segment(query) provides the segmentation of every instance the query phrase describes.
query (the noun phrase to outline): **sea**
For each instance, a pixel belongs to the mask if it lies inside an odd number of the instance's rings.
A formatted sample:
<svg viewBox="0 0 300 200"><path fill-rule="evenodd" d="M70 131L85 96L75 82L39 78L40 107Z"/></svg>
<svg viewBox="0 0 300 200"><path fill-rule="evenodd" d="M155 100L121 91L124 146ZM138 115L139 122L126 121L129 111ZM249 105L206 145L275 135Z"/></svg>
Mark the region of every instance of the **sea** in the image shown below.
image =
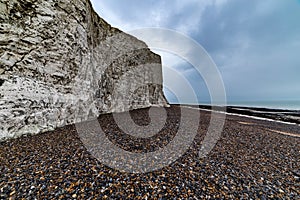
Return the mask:
<svg viewBox="0 0 300 200"><path fill-rule="evenodd" d="M291 101L291 100L287 101L250 101L232 102L227 102L227 106L238 106L247 107L266 108L276 109L293 110L299 110L300 112L300 100L296 101L296 100Z"/></svg>
<svg viewBox="0 0 300 200"><path fill-rule="evenodd" d="M293 110L300 111L300 100L290 100L288 101L233 101L235 102L228 101L226 105L227 106L233 106L259 108L281 109L284 110ZM194 103L188 103L191 105L211 105L211 103L209 102L200 102L196 104ZM225 106L222 104L216 104L214 105L221 106Z"/></svg>

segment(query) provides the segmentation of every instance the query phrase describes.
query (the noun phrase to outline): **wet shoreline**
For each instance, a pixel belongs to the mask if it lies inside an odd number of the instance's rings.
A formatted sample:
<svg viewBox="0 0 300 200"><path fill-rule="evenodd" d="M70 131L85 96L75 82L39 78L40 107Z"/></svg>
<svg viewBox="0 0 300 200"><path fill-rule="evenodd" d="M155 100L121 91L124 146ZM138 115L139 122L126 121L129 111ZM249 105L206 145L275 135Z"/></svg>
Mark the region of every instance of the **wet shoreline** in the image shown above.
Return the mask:
<svg viewBox="0 0 300 200"><path fill-rule="evenodd" d="M291 123L300 125L300 110L279 109L269 108L256 107L236 106L225 106L227 107L219 106L215 106L214 105L213 110L218 111L224 111L230 114L244 115L248 116L257 117L274 120ZM203 109L212 110L212 106L206 105L184 105L190 107Z"/></svg>

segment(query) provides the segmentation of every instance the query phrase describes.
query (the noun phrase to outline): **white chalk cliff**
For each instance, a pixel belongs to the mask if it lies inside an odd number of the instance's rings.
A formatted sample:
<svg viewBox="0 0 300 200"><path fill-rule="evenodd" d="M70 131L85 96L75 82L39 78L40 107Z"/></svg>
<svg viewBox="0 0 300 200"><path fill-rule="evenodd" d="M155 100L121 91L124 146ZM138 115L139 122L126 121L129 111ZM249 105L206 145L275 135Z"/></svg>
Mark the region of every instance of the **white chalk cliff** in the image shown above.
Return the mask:
<svg viewBox="0 0 300 200"><path fill-rule="evenodd" d="M162 83L161 60L159 56L151 52L145 43L109 25L95 13L89 0L0 0L0 140L20 136L26 134L34 134L47 131L70 124L83 121L102 113L119 112L155 105L166 106L167 102L162 91Z"/></svg>

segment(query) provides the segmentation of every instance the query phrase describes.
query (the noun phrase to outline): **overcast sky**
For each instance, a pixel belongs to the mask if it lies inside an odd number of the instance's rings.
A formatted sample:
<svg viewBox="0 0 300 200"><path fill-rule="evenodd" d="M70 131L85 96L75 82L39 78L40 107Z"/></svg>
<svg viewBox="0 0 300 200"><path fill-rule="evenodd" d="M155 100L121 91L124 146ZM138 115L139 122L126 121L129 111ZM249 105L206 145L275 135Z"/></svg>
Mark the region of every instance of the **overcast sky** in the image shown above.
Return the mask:
<svg viewBox="0 0 300 200"><path fill-rule="evenodd" d="M215 62L223 78L227 96L228 102L249 101L292 100L300 100L300 0L294 0L180 0L92 0L93 6L100 16L112 25L124 31L130 31L137 28L154 27L173 29L189 36L203 46ZM210 100L201 76L195 74L191 65L170 55L163 54L163 64L180 71L185 75L193 86L200 100L204 102ZM166 92L167 98L171 101L175 101L170 93ZM164 73L164 81L172 81L168 75Z"/></svg>

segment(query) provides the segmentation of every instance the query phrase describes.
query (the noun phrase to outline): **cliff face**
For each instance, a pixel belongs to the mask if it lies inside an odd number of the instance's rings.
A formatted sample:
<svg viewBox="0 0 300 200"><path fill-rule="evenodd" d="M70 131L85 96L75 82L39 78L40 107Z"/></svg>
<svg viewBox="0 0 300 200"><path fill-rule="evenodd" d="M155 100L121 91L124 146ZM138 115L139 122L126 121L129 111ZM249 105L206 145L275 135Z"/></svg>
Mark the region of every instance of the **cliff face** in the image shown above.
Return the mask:
<svg viewBox="0 0 300 200"><path fill-rule="evenodd" d="M95 13L89 0L0 0L0 139L15 137L25 134L34 134L45 131L52 130L57 127L86 120L91 117L95 117L102 113L119 112L154 105L167 106L162 90L161 58L149 50L145 43L109 25Z"/></svg>

